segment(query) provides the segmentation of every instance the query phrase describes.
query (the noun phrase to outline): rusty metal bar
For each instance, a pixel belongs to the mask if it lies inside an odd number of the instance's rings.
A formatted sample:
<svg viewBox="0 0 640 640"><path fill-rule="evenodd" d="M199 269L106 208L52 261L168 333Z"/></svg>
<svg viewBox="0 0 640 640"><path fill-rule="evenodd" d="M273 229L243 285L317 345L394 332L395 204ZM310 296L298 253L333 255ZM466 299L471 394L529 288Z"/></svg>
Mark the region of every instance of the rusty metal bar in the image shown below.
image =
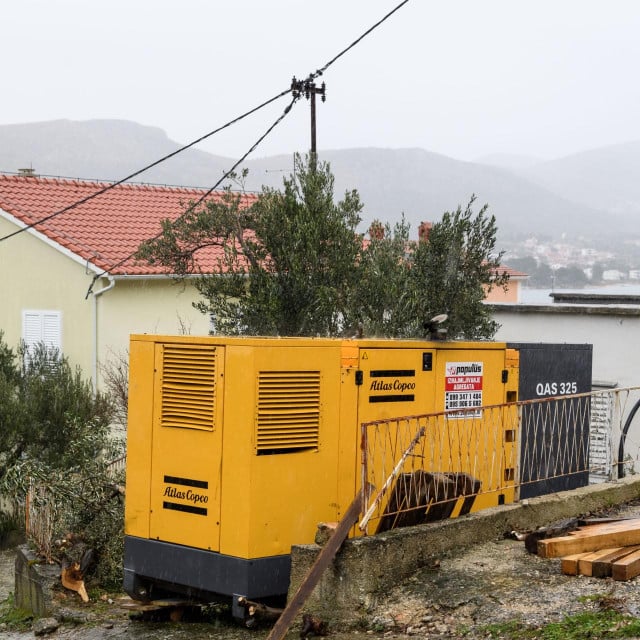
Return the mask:
<svg viewBox="0 0 640 640"><path fill-rule="evenodd" d="M354 499L338 524L337 528L319 554L307 575L267 636L267 640L282 640L299 612L317 584L325 570L329 566L349 532L354 523L357 522L360 511L363 490L362 489Z"/></svg>
<svg viewBox="0 0 640 640"><path fill-rule="evenodd" d="M383 498L390 487L401 470L408 456L425 433L425 427L421 427L414 437L389 476L380 490L376 498L367 511L358 525L361 531L364 531L370 519L378 505Z"/></svg>

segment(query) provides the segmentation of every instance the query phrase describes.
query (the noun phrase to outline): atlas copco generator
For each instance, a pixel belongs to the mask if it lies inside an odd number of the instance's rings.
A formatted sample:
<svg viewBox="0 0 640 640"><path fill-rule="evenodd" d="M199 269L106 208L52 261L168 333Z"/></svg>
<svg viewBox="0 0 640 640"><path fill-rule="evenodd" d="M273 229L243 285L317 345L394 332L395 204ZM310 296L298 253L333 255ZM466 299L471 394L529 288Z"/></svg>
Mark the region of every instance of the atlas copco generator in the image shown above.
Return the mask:
<svg viewBox="0 0 640 640"><path fill-rule="evenodd" d="M453 371L473 377L472 393L465 391L475 406L495 405L518 399L518 352L502 343L478 342L405 341L376 339L244 338L134 335L130 343L129 410L126 485L124 588L135 599L160 599L178 595L210 601L231 598L234 616L242 618L239 597L265 602L287 596L292 545L313 543L318 523L339 521L361 487L361 422L443 411L455 394L446 383ZM470 510L499 504L497 495L489 493ZM514 501L513 491L505 501ZM350 535L360 535L356 526Z"/></svg>

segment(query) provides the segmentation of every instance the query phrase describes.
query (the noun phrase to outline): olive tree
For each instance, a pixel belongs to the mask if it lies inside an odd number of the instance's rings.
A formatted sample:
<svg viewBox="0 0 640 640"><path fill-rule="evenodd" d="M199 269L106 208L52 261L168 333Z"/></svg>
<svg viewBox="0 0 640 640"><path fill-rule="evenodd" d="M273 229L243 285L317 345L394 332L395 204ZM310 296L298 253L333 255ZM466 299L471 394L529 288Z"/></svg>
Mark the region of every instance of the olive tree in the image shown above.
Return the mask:
<svg viewBox="0 0 640 640"><path fill-rule="evenodd" d="M449 336L453 338L490 338L498 328L482 302L488 289L506 284L507 276L498 272L501 254L495 255L496 237L495 217L488 215L486 206L473 213L473 197L466 208L444 213L441 220L434 223L428 236L417 242L410 239L410 228L404 218L394 226L375 220L367 238L357 232L362 207L357 191L347 191L342 200L335 202L334 179L328 164L295 157L295 174L284 179L282 189L264 188L250 207L243 195L227 189L221 198L190 204L176 221L164 220L161 235L142 244L137 257L163 265L179 278L197 273L196 286L202 298L195 306L211 317L219 334L314 336L350 335L359 330L381 337L423 337L429 331L424 326L432 316L447 313ZM199 255L216 250L219 259L209 273L199 272Z"/></svg>
<svg viewBox="0 0 640 640"><path fill-rule="evenodd" d="M197 306L204 313L210 314L218 332L226 334L294 335L331 336L340 332L349 313L351 293L356 285L356 266L362 241L357 232L361 207L357 192L350 191L338 202L334 202L334 179L328 164L307 161L296 155L294 175L284 180L282 189L263 188L255 204L244 208L242 196L227 190L222 200L211 199L197 206L190 205L176 222L164 221L162 236L141 245L139 256L164 265L180 277L195 269L198 252L216 247L221 253L212 273L201 274L195 284L203 299Z"/></svg>

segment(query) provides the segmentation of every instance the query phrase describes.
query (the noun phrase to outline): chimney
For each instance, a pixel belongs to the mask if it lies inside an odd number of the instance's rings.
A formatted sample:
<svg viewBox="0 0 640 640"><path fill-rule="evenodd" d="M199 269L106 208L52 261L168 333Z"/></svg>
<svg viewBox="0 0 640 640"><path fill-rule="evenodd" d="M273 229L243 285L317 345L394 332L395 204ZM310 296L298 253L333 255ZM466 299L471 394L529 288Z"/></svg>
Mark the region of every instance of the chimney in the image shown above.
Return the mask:
<svg viewBox="0 0 640 640"><path fill-rule="evenodd" d="M37 177L37 173L36 175L35 170L32 166L28 168L19 168L18 171L18 176L23 177Z"/></svg>
<svg viewBox="0 0 640 640"><path fill-rule="evenodd" d="M384 226L379 220L374 220L371 224L368 231L371 240L383 240L385 231Z"/></svg>
<svg viewBox="0 0 640 640"><path fill-rule="evenodd" d="M420 225L418 231L419 242L428 242L429 237L433 224L427 221L423 221Z"/></svg>

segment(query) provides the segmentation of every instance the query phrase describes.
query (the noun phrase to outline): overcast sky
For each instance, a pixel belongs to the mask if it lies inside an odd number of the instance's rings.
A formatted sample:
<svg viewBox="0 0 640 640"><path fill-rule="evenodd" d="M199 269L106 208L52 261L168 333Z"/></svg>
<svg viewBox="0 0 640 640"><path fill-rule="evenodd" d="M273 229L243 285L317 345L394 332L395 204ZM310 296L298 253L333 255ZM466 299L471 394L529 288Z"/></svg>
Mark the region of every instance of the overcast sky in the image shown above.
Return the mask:
<svg viewBox="0 0 640 640"><path fill-rule="evenodd" d="M390 148L418 147L468 161L492 153L522 154L548 159L599 146L640 139L640 0L412 0L326 71L327 102L318 106L318 149L383 146ZM324 64L398 4L400 0L226 0L4 0L2 8L2 91L0 125L49 120L125 119L160 128L179 143L191 141L289 87L292 76L304 77ZM200 146L217 155L240 157L283 110L286 98ZM307 150L309 143L309 105L303 99L251 157Z"/></svg>

